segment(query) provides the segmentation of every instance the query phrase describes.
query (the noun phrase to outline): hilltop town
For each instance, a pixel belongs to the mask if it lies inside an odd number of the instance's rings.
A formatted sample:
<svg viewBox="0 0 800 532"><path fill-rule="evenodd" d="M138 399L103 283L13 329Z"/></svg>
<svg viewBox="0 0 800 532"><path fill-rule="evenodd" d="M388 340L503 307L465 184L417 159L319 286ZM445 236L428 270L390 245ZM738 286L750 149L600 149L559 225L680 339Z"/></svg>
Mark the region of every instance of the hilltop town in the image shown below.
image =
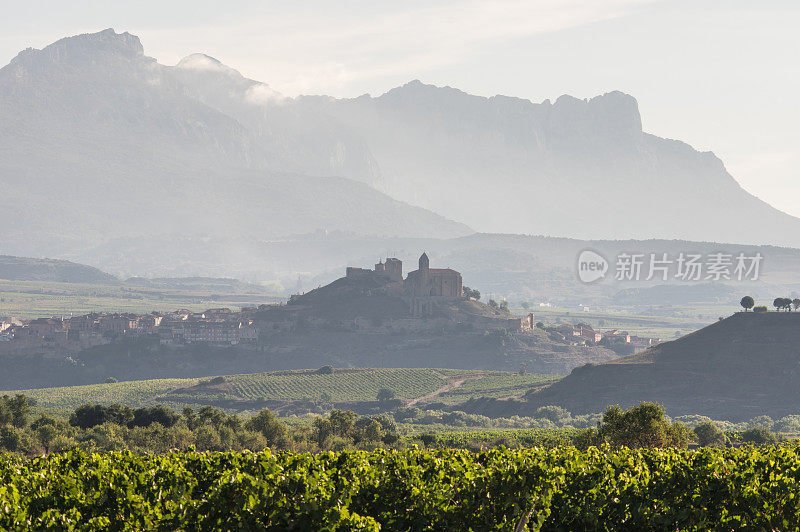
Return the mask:
<svg viewBox="0 0 800 532"><path fill-rule="evenodd" d="M534 327L533 313L521 318L513 316L504 308L485 305L464 294L461 274L455 270L430 268L428 256L423 253L419 260L419 268L403 279L402 261L390 257L370 269L348 267L344 277L322 288L291 298L288 304L246 307L237 312L227 308L215 308L197 313L184 309L163 313L155 311L148 314L116 313L92 313L80 316L39 318L25 321L13 318L0 318L0 354L60 356L111 343L121 338L157 338L162 345L210 344L220 346L255 344L261 338L288 332L306 332L313 329L349 331L357 333L430 330L452 327L467 327L488 330L527 331Z"/></svg>
<svg viewBox="0 0 800 532"><path fill-rule="evenodd" d="M464 331L524 333L536 329L534 313L528 313L522 317L512 315L505 304L479 302L480 292L464 286L460 272L447 268L431 268L428 256L423 252L417 268L404 278L402 261L391 257L380 261L371 269L348 267L343 277L328 285L291 298L287 304L264 304L235 311L228 308L214 308L199 312L182 309L164 313L156 311L146 314L120 313L97 313L68 317L52 317L23 320L15 318L0 318L0 355L40 355L58 357L113 343L122 339L157 339L160 345L254 346L280 334L304 334L315 330L369 334L455 330ZM627 354L656 345L659 339L638 337L619 330L598 331L586 324L543 327L551 340L573 346L605 346L620 354Z"/></svg>
<svg viewBox="0 0 800 532"><path fill-rule="evenodd" d="M427 367L523 370L561 375L584 363L609 361L621 353L619 345L587 340L563 329L537 327L533 313L513 316L505 302L480 302L480 292L465 286L460 272L450 268L432 268L427 254L421 254L416 269L404 275L402 262L392 256L378 261L372 268L348 267L341 278L306 293L292 296L287 302L234 309L214 308L201 312L182 310L144 314L94 313L79 316L0 320L0 354L8 370L3 378L11 382L23 381L28 387L97 382L110 378L124 379L189 376L319 367L327 364L342 367Z"/></svg>

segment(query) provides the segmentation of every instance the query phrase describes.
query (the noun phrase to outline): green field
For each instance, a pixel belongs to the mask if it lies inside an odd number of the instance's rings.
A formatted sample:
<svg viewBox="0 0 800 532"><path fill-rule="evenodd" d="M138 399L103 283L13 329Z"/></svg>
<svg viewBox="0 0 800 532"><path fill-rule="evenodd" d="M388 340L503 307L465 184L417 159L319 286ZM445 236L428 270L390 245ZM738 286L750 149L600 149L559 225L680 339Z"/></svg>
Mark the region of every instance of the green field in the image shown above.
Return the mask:
<svg viewBox="0 0 800 532"><path fill-rule="evenodd" d="M133 407L145 406L161 403L173 406L183 404L199 405L216 403L220 401L316 401L349 402L374 401L380 389L391 389L397 398L406 402L427 401L441 401L452 404L476 397L510 397L520 395L530 387L553 379L553 375L520 375L510 372L487 372L445 369L400 369L340 369L329 375L320 374L315 370L304 370L225 376L222 382L213 383L208 379L162 379L27 390L21 390L4 394L22 393L36 400L37 407L47 410L70 410L86 403L108 404L121 403Z"/></svg>
<svg viewBox="0 0 800 532"><path fill-rule="evenodd" d="M92 312L119 312L148 313L155 310L164 311L186 308L193 311L201 311L213 307L225 306L232 307L255 306L259 304L277 302L280 298L265 294L221 293L199 290L173 290L112 285L27 281L12 281L0 279L0 316L12 316L22 318L80 315Z"/></svg>

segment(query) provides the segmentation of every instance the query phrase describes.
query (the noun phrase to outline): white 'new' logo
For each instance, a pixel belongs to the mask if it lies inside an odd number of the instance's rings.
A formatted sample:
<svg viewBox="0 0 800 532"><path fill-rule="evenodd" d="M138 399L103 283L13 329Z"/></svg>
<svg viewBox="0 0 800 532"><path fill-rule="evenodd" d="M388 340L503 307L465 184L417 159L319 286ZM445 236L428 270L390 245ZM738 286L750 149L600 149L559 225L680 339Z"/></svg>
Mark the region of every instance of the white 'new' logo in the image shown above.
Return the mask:
<svg viewBox="0 0 800 532"><path fill-rule="evenodd" d="M585 283L590 283L595 281L604 277L609 267L608 262L603 256L591 250L583 250L578 257L578 276L581 281Z"/></svg>

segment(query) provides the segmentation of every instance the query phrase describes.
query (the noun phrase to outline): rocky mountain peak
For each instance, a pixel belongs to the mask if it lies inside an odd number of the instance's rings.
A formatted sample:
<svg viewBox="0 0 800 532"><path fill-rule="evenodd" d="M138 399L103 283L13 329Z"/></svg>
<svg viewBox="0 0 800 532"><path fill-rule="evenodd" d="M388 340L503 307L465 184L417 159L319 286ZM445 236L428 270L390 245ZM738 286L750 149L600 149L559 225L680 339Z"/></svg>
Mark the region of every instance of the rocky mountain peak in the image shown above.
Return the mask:
<svg viewBox="0 0 800 532"><path fill-rule="evenodd" d="M8 66L16 72L17 77L27 77L29 73L40 72L45 73L49 71L49 65L69 65L82 68L92 64L106 65L111 62L144 60L148 62L156 61L143 55L144 49L138 37L127 32L116 33L113 27L96 33L83 34L64 38L53 43L40 50L32 48L28 48L19 53Z"/></svg>
<svg viewBox="0 0 800 532"><path fill-rule="evenodd" d="M201 53L196 53L183 57L174 68L182 70L188 70L200 72L215 72L233 75L241 78L241 74L233 68L227 66L215 58Z"/></svg>
<svg viewBox="0 0 800 532"><path fill-rule="evenodd" d="M101 52L111 52L125 55L140 56L144 55L144 50L139 38L127 32L117 33L112 27L96 33L84 34L62 39L44 48L42 52L47 52L52 57L57 57L62 54Z"/></svg>
<svg viewBox="0 0 800 532"><path fill-rule="evenodd" d="M637 136L642 134L642 124L637 101L633 96L619 91L614 91L586 100L579 99L568 95L563 95L557 99L551 109L557 122L561 123L562 127L574 127L581 130L591 130L611 133L615 136Z"/></svg>

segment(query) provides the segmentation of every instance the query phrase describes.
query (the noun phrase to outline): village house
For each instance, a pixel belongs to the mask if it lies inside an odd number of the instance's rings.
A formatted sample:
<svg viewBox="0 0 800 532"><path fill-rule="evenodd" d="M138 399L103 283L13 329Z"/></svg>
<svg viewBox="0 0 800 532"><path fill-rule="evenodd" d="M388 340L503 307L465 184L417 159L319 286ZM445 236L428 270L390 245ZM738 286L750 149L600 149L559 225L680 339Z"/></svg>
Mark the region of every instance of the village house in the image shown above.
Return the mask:
<svg viewBox="0 0 800 532"><path fill-rule="evenodd" d="M660 343L660 339L656 338L647 338L635 336L630 336L630 342L637 350L650 348Z"/></svg>
<svg viewBox="0 0 800 532"><path fill-rule="evenodd" d="M108 332L118 334L125 334L136 329L137 327L138 316L131 314L113 314L109 315L105 315L100 317L98 324L101 332Z"/></svg>
<svg viewBox="0 0 800 532"><path fill-rule="evenodd" d="M615 329L603 333L603 338L609 341L618 342L631 343L631 337L629 333L625 332L620 332Z"/></svg>
<svg viewBox="0 0 800 532"><path fill-rule="evenodd" d="M23 324L21 320L13 317L0 317L0 334L14 326L20 326Z"/></svg>
<svg viewBox="0 0 800 532"><path fill-rule="evenodd" d="M67 332L70 323L60 318L38 318L28 322L27 327L30 335L42 338L50 338L57 333Z"/></svg>

